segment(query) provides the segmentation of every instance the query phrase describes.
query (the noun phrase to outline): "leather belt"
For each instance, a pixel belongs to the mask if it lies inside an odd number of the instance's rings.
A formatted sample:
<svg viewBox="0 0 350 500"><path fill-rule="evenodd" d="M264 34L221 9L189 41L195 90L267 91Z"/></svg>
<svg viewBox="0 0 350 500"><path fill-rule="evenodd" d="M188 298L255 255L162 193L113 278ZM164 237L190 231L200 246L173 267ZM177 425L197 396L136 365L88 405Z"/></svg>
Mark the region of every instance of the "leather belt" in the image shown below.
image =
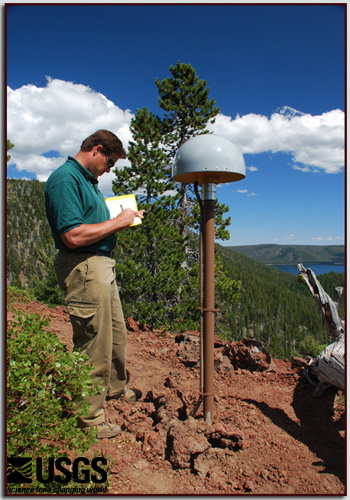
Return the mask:
<svg viewBox="0 0 350 500"><path fill-rule="evenodd" d="M110 258L113 258L114 251L106 251L102 250L87 252L89 251L84 251L80 252L78 251L60 250L60 252L64 253L85 255L93 255L102 256Z"/></svg>

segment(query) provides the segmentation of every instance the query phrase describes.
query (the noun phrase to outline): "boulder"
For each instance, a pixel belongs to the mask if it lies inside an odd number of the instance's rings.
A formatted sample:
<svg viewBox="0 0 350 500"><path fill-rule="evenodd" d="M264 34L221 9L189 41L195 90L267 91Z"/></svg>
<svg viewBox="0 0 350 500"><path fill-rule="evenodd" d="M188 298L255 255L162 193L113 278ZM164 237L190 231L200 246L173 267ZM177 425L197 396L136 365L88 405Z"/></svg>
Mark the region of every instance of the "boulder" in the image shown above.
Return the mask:
<svg viewBox="0 0 350 500"><path fill-rule="evenodd" d="M174 418L169 424L167 438L167 446L166 455L173 467L177 469L182 468L191 468L194 460L198 455L210 448L210 444L201 429L201 423L190 417L185 421L180 421Z"/></svg>
<svg viewBox="0 0 350 500"><path fill-rule="evenodd" d="M259 372L267 370L270 366L272 359L268 351L263 347L262 343L253 339L249 339L243 338L241 341L232 343L223 348L223 354L227 356L235 369L245 369L251 371L259 371Z"/></svg>

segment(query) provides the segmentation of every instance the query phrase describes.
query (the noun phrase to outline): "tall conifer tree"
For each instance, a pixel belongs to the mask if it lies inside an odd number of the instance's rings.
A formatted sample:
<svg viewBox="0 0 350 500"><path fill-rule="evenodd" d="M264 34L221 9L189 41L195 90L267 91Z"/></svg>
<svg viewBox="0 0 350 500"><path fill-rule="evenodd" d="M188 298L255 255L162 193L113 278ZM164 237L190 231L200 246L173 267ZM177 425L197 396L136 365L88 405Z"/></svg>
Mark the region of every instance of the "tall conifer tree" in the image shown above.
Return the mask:
<svg viewBox="0 0 350 500"><path fill-rule="evenodd" d="M123 194L133 192L138 192L138 206L147 210L142 225L118 234L117 276L122 288L121 292L125 313L154 326L170 326L179 328L183 322L182 318L186 315L186 325L195 325L197 319L193 301L185 298L189 292L193 300L193 286L188 286L192 276L182 267L185 258L183 239L178 230L179 212L176 207L176 194L167 163L167 158L161 147L162 139L161 120L145 108L138 110L130 125L134 140L130 143L128 157L132 166L117 171L117 175L113 183L113 189L116 194Z"/></svg>
<svg viewBox="0 0 350 500"><path fill-rule="evenodd" d="M194 195L187 197L188 186L173 183L171 177L171 164L176 151L188 138L205 132L206 123L213 119L219 111L214 100L209 100L205 81L199 80L192 66L178 62L175 68L170 67L173 77L160 82L155 80L161 95L159 104L167 113L162 119L145 108L139 109L131 123L132 141L129 145L128 157L132 166L116 171L117 175L112 187L116 194L138 193L139 206L147 211L141 226L119 234L117 274L121 284L125 311L155 326L166 325L189 328L198 326L198 293L199 284L198 253L193 242L193 231L198 230L199 208ZM223 221L223 214L229 208L217 205L218 237L226 238L225 227L230 221ZM225 288L222 275L218 282L219 288ZM236 289L233 280L231 288Z"/></svg>
<svg viewBox="0 0 350 500"><path fill-rule="evenodd" d="M200 80L192 66L178 61L175 66L170 66L171 76L161 81L155 80L159 93L159 106L166 112L163 121L163 130L167 156L173 160L177 150L189 139L197 135L208 133L206 129L208 123L214 123L216 115L221 111L214 99L209 100L209 91L206 80ZM178 206L180 210L180 232L184 237L189 229L198 228L199 212L199 207L194 197L192 185L181 183L177 188L180 195L178 202ZM216 226L216 238L225 240L229 238L229 234L226 228L230 223L230 218L224 219L223 215L228 211L228 207L216 202L215 218Z"/></svg>

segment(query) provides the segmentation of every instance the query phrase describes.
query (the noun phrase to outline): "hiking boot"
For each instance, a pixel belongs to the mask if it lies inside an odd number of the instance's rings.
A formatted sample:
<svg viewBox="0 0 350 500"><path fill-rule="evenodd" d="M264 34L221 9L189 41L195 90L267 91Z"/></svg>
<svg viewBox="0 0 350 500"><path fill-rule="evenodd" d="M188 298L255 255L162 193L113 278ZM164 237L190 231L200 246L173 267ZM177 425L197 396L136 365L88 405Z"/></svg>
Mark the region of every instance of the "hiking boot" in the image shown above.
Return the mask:
<svg viewBox="0 0 350 500"><path fill-rule="evenodd" d="M115 395L107 395L106 399L108 400L113 399L123 399L128 402L131 403L138 401L142 396L142 392L140 390L136 389L130 389L126 387L122 393Z"/></svg>
<svg viewBox="0 0 350 500"><path fill-rule="evenodd" d="M122 396L126 401L130 403L135 402L141 398L142 397L142 393L141 391L137 389L133 389L125 388L124 392L123 392Z"/></svg>
<svg viewBox="0 0 350 500"><path fill-rule="evenodd" d="M97 438L100 439L108 438L112 438L120 434L121 433L121 429L119 426L115 424L111 424L107 422L102 422L104 423L99 424L96 426L98 430L97 434Z"/></svg>

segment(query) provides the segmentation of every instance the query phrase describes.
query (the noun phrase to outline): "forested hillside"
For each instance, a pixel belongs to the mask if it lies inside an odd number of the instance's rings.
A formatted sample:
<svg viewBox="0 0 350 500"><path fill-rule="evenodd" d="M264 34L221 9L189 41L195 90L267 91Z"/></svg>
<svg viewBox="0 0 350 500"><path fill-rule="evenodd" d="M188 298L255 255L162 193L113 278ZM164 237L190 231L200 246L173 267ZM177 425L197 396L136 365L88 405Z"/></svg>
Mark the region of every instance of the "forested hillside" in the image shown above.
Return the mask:
<svg viewBox="0 0 350 500"><path fill-rule="evenodd" d="M297 276L278 270L257 262L229 248L220 247L219 251L225 268L229 274L242 281L242 288L241 299L232 305L230 312L232 320L232 332L234 339L249 336L262 341L276 357L289 357L297 353L315 355L318 351L318 346L328 343L327 333L316 305L308 290L299 283ZM332 272L318 277L327 292L335 299L334 288L338 286L344 286L344 274ZM340 314L344 319L344 297L340 306Z"/></svg>
<svg viewBox="0 0 350 500"><path fill-rule="evenodd" d="M279 265L296 264L301 262L308 263L327 263L340 264L344 263L345 255L345 250L344 245L329 245L325 246L313 245L288 245L266 244L243 246L228 247L231 249L257 261L267 264L275 264Z"/></svg>
<svg viewBox="0 0 350 500"><path fill-rule="evenodd" d="M216 334L229 339L240 339L244 337L253 337L262 341L275 357L289 357L296 354L315 355L323 345L328 343L327 335L316 306L308 291L298 281L297 276L291 275L254 261L235 251L216 244L216 252L221 261L222 269L217 271L217 278L223 272L235 282L241 281L241 291L239 300L226 301L221 294L217 294L217 306L220 310L216 322ZM55 253L48 224L46 220L44 204L44 183L38 181L16 180L8 180L7 221L7 283L34 290L38 298L43 299L42 292L44 288L48 302L57 300L57 293L50 293L50 288L57 288L53 278L52 259ZM321 284L332 296L335 286L344 286L344 274L329 273L320 277ZM121 238L118 254L119 267L126 266L130 269L137 264L130 262L130 252L126 252L123 241ZM122 298L126 311L131 302L129 291L122 288ZM135 232L135 238L128 238L128 246L132 241L135 246L138 242ZM138 315L138 321L143 319L135 304L133 311ZM136 281L132 301L139 294ZM158 292L159 310L162 306L162 295ZM344 317L344 298L341 307L341 316ZM197 310L197 298L191 308Z"/></svg>
<svg viewBox="0 0 350 500"><path fill-rule="evenodd" d="M7 282L13 284L33 287L47 276L47 263L54 254L54 247L50 229L46 219L44 199L45 183L37 181L7 179Z"/></svg>

